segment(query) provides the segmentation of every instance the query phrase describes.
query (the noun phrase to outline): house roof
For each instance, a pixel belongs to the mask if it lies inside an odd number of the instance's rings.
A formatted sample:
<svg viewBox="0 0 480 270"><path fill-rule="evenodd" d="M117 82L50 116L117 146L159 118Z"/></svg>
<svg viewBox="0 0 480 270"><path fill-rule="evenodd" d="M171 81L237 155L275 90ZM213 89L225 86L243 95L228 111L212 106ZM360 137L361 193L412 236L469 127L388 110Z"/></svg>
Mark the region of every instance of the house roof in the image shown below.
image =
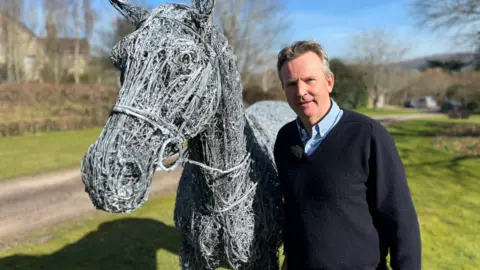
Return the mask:
<svg viewBox="0 0 480 270"><path fill-rule="evenodd" d="M49 48L61 53L69 53L73 54L75 51L76 42L78 39L70 38L57 38L53 44L48 44ZM4 22L5 19L11 22L15 23L23 30L34 38L45 44L47 43L47 38L40 38L36 36L34 32L27 27L22 23L16 19L3 12L0 12L0 22ZM88 39L79 39L79 41L80 54L85 55L90 55L90 45ZM51 47L54 46L54 48Z"/></svg>
<svg viewBox="0 0 480 270"><path fill-rule="evenodd" d="M10 21L11 23L15 23L23 30L30 35L35 38L37 38L37 37L32 30L31 30L22 23L16 19L12 17L4 12L0 12L0 22Z"/></svg>

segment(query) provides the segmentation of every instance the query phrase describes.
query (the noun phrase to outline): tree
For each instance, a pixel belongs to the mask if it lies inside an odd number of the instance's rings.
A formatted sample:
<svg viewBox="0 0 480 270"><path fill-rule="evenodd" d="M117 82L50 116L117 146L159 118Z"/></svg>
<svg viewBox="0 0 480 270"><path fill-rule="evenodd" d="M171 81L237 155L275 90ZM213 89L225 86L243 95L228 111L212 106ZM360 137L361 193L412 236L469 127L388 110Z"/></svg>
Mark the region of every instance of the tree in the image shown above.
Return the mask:
<svg viewBox="0 0 480 270"><path fill-rule="evenodd" d="M69 5L70 13L70 18L72 18L71 25L72 25L71 29L75 34L76 40L75 44L73 73L75 82L77 85L80 81L80 72L79 68L80 64L80 42L82 35L89 40L91 40L94 28L95 23L96 13L91 4L91 0L70 0L70 7Z"/></svg>
<svg viewBox="0 0 480 270"><path fill-rule="evenodd" d="M440 68L446 72L451 73L460 71L462 68L470 64L471 63L466 63L461 61L455 60L448 60L444 61L436 60L427 60L427 64L428 68Z"/></svg>
<svg viewBox="0 0 480 270"><path fill-rule="evenodd" d="M348 109L354 109L366 106L368 99L368 92L367 87L364 81L360 72L352 67L348 66L339 59L332 59L330 62L330 69L333 73L335 77L335 81L334 88L331 95L334 100L341 106Z"/></svg>
<svg viewBox="0 0 480 270"><path fill-rule="evenodd" d="M394 64L403 59L409 50L408 46L404 43L395 38L392 32L385 29L377 29L377 30L366 32L365 31L353 36L351 40L351 58L353 65L362 70L364 75L364 80L369 90L369 94L373 108L382 107L389 94L399 88L403 87L402 74L401 70Z"/></svg>
<svg viewBox="0 0 480 270"><path fill-rule="evenodd" d="M457 40L462 43L466 41L471 42L474 46L478 46L478 39L479 35L478 26L480 22L480 0L413 0L411 7L411 12L417 23L422 28L426 28L438 32L454 31Z"/></svg>
<svg viewBox="0 0 480 270"><path fill-rule="evenodd" d="M3 14L1 22L2 22L0 32L2 35L1 45L4 49L5 55L5 65L7 81L21 81L23 77L22 72L23 67L22 63L21 50L20 45L24 42L21 37L20 33L21 29L15 20L21 18L24 11L25 4L24 1L18 0L0 0L0 10Z"/></svg>
<svg viewBox="0 0 480 270"><path fill-rule="evenodd" d="M247 84L252 74L256 72L264 72L272 57L276 44L280 44L280 38L285 36L289 29L286 17L285 0L220 0L216 2L215 14L215 18L227 39L237 58L239 71L241 75L243 84Z"/></svg>
<svg viewBox="0 0 480 270"><path fill-rule="evenodd" d="M113 47L123 38L129 34L135 31L135 28L129 20L123 16L119 15L115 10L114 17L110 20L111 24L111 27L106 27L100 30L99 35L98 54L102 60L103 64L106 64L105 68L113 67L110 60L110 53ZM131 0L128 2L136 5L140 7L147 7L146 0ZM102 13L108 13L105 11L112 9L111 4L106 1L106 3L103 9Z"/></svg>
<svg viewBox="0 0 480 270"><path fill-rule="evenodd" d="M45 16L45 46L48 64L43 71L43 76L48 78L50 81L52 78L55 83L59 83L64 73L66 68L63 62L60 47L60 36L66 36L68 32L68 25L66 19L68 16L68 4L67 0L43 0L42 3L43 9Z"/></svg>

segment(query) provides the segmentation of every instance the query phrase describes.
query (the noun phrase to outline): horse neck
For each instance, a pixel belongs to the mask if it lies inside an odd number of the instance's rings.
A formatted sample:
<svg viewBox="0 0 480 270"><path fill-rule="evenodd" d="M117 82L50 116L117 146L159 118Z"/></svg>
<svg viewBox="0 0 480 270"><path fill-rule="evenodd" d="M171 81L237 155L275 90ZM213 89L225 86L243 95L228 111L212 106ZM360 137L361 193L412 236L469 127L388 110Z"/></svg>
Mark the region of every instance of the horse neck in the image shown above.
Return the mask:
<svg viewBox="0 0 480 270"><path fill-rule="evenodd" d="M224 62L222 66L221 78L222 92L220 104L216 116L204 131L194 138L189 141L189 149L192 158L209 166L225 170L242 162L247 154L245 127L246 123L240 77L236 69L236 64L234 58L227 58L223 61L233 61L233 63ZM232 67L229 71L226 67Z"/></svg>

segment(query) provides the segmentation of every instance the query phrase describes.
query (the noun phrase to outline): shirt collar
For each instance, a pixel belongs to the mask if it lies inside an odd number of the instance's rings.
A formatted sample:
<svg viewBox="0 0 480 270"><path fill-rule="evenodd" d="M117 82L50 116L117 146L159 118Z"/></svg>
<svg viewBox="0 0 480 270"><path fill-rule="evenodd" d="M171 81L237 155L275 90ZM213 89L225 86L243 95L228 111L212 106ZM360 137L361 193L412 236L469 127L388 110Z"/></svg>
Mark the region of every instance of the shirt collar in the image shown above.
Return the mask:
<svg viewBox="0 0 480 270"><path fill-rule="evenodd" d="M340 108L336 102L331 98L330 97L331 103L331 107L326 116L318 123L312 127L312 138L315 137L319 136L323 138L326 134L331 128L334 124L336 120L337 116L340 111ZM303 140L306 140L308 137L308 133L304 127L299 117L297 115L296 121L297 127Z"/></svg>

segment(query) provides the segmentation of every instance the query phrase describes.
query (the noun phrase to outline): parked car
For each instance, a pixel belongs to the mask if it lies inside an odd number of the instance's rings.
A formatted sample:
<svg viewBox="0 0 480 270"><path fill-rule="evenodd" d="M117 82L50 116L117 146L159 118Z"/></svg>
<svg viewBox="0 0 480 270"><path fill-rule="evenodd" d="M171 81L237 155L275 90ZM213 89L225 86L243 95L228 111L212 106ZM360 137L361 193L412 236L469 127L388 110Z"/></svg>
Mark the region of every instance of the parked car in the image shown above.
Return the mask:
<svg viewBox="0 0 480 270"><path fill-rule="evenodd" d="M409 108L413 108L432 109L436 109L438 106L437 102L434 97L430 96L426 96L424 97L416 98L405 101L404 106L404 107Z"/></svg>

